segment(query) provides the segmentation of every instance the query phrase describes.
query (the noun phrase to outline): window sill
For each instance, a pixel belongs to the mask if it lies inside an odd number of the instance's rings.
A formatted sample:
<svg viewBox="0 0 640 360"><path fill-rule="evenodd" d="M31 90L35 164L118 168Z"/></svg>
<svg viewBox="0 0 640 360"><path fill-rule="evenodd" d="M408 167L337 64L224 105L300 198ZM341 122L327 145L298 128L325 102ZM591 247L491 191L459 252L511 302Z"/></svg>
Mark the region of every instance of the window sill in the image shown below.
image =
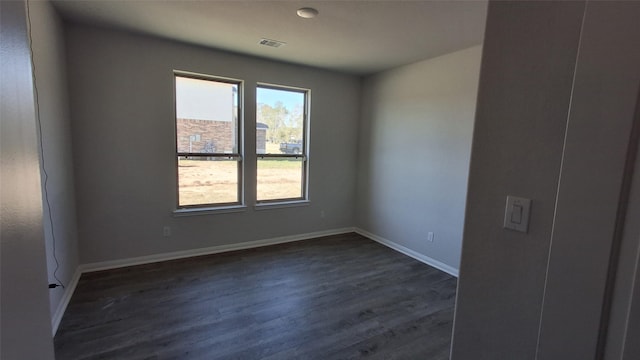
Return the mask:
<svg viewBox="0 0 640 360"><path fill-rule="evenodd" d="M254 207L255 210L264 210L284 208L307 206L310 204L310 200L296 200L292 201L288 201L268 203L264 203L256 204Z"/></svg>
<svg viewBox="0 0 640 360"><path fill-rule="evenodd" d="M190 208L181 209L177 209L173 211L173 216L176 217L195 216L215 214L232 213L245 212L248 206L242 205L232 205L234 206L214 207Z"/></svg>

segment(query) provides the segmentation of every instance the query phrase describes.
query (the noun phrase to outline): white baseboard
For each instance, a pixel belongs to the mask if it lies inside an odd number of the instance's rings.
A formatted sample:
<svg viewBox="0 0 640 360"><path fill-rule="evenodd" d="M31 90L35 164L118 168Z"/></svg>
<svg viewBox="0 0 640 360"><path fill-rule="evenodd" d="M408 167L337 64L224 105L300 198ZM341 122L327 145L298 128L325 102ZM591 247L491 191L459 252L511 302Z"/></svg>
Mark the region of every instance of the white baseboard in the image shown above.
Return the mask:
<svg viewBox="0 0 640 360"><path fill-rule="evenodd" d="M78 267L75 272L72 278L65 288L65 290L52 319L52 328L53 336L55 336L63 316L69 303L77 285L81 275L80 267Z"/></svg>
<svg viewBox="0 0 640 360"><path fill-rule="evenodd" d="M352 232L354 232L354 228L342 228L337 229L294 235L233 244L221 245L210 247L180 251L116 260L84 264L79 267L82 273L113 269L124 267L151 263L178 259L219 253L246 249L311 239L315 238Z"/></svg>
<svg viewBox="0 0 640 360"><path fill-rule="evenodd" d="M449 274L457 278L459 273L459 270L451 266L441 262L423 254L417 252L392 241L379 236L359 228L354 228L354 231L359 234L377 242L401 253Z"/></svg>

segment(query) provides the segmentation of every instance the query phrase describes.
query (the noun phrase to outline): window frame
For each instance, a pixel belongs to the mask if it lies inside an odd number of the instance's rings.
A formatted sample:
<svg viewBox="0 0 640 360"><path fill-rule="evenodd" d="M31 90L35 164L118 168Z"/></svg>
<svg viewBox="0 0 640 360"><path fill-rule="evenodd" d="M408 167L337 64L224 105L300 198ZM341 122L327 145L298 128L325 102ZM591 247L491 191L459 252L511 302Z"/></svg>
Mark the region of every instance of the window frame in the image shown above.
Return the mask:
<svg viewBox="0 0 640 360"><path fill-rule="evenodd" d="M173 77L174 105L174 141L176 188L176 212L201 211L223 209L231 209L244 206L244 141L244 115L243 111L244 101L244 80L178 70L173 70ZM230 84L237 86L237 113L236 136L236 153L204 153L182 152L178 152L178 142L177 90L176 86L178 77L200 80L211 81ZM181 158L198 157L220 158L224 161L237 161L237 197L238 201L219 203L208 203L184 205L180 205L179 159Z"/></svg>
<svg viewBox="0 0 640 360"><path fill-rule="evenodd" d="M306 88L275 84L271 83L257 82L255 90L256 123L258 122L257 115L257 107L258 103L257 94L259 88L295 92L300 93L304 95L304 101L303 108L302 151L298 154L258 154L256 150L255 202L257 208L297 204L309 202L308 184L309 176L309 152L310 104L311 90ZM284 158L301 159L302 163L301 186L301 196L292 198L283 198L263 200L258 200L258 160ZM257 133L254 142L257 143Z"/></svg>

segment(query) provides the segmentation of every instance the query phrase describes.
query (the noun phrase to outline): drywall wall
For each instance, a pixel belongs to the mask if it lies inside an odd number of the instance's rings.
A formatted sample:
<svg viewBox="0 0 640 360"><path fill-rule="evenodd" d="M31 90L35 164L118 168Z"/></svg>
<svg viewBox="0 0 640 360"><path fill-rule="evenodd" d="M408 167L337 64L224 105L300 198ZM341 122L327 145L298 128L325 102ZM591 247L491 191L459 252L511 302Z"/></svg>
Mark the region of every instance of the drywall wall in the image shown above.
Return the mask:
<svg viewBox="0 0 640 360"><path fill-rule="evenodd" d="M0 320L0 359L54 359L48 298L46 263L42 217L42 200L32 77L26 21L25 5L24 1L1 1L0 6L0 116L2 120L0 124L0 245L0 301L1 305Z"/></svg>
<svg viewBox="0 0 640 360"><path fill-rule="evenodd" d="M43 198L45 240L47 255L47 264L49 283L61 282L64 286L69 285L78 266L78 252L76 220L70 121L68 106L66 74L66 61L63 24L49 1L33 1L29 3L33 44L33 54L35 66L35 82L38 90L43 154L42 163L44 167L42 183L48 195L48 202ZM61 316L61 302L66 289L60 287L49 290L52 317Z"/></svg>
<svg viewBox="0 0 640 360"><path fill-rule="evenodd" d="M494 1L489 3L473 141L459 283L452 349L452 360L535 359L538 333L547 264L568 111L584 6L583 2ZM504 210L507 194L533 199L528 234L503 229Z"/></svg>
<svg viewBox="0 0 640 360"><path fill-rule="evenodd" d="M632 360L640 357L640 344L637 340L640 336L640 267L636 267L634 287L633 288L632 303L630 304L628 317L626 339L624 350L623 360Z"/></svg>
<svg viewBox="0 0 640 360"><path fill-rule="evenodd" d="M640 3L619 1L609 2L587 1L567 130L551 245L539 343L538 359L583 359L592 358L597 345L611 251L616 229L623 177L640 84Z"/></svg>
<svg viewBox="0 0 640 360"><path fill-rule="evenodd" d="M609 360L635 359L640 358L640 343L636 340L640 334L640 280L640 220L640 169L640 146L636 152L635 162L628 199L628 205L619 252L619 260L616 272L615 286L612 301L611 313L607 335L606 351L604 359ZM636 116L637 126L640 125L640 93L638 93ZM640 126L636 130L640 132Z"/></svg>
<svg viewBox="0 0 640 360"><path fill-rule="evenodd" d="M604 345L599 336L607 321L606 289L613 244L622 229L619 202L627 200L622 186L630 145L630 135L640 87L640 24L640 2L555 2L490 2L471 164L468 203L452 352L452 359L522 358L527 359L577 359L600 358ZM516 195L533 199L529 232L525 234L502 229L505 195Z"/></svg>
<svg viewBox="0 0 640 360"><path fill-rule="evenodd" d="M358 192L356 226L364 230L443 263L454 269L458 270L461 247L468 171L482 47L477 46L442 56L394 69L364 79L359 143ZM434 232L434 242L428 242L427 232Z"/></svg>
<svg viewBox="0 0 640 360"><path fill-rule="evenodd" d="M360 79L353 76L237 55L138 35L99 29L81 25L69 25L66 29L70 99L80 251L80 263L89 263L230 244L353 226L356 175L357 129L359 114ZM261 210L253 209L255 194L255 141L245 143L245 195L248 207L245 212L184 217L173 217L176 200L175 137L173 69L245 80L245 139L255 139L255 83L263 82L311 89L309 206ZM163 226L171 226L172 236L163 238Z"/></svg>

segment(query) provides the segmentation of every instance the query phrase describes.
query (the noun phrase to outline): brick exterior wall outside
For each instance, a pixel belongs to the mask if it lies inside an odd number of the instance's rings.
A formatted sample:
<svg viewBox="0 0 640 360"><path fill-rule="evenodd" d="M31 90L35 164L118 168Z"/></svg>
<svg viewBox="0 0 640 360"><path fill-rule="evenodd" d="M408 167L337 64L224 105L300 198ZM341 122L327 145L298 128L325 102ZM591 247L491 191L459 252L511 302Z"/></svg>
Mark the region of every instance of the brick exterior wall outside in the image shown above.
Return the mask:
<svg viewBox="0 0 640 360"><path fill-rule="evenodd" d="M215 121L207 120L185 119L179 118L177 121L177 132L178 136L177 140L178 148L178 152L227 153L231 153L234 151L233 146L233 123L229 121ZM190 135L195 135L195 139L190 141Z"/></svg>
<svg viewBox="0 0 640 360"><path fill-rule="evenodd" d="M178 152L209 153L234 153L233 145L234 135L237 139L237 134L233 134L233 123L229 121L220 121L189 119L177 118L177 137ZM266 129L259 127L256 130L257 144L257 153L264 153L266 144ZM190 141L190 136L194 136L196 138Z"/></svg>

